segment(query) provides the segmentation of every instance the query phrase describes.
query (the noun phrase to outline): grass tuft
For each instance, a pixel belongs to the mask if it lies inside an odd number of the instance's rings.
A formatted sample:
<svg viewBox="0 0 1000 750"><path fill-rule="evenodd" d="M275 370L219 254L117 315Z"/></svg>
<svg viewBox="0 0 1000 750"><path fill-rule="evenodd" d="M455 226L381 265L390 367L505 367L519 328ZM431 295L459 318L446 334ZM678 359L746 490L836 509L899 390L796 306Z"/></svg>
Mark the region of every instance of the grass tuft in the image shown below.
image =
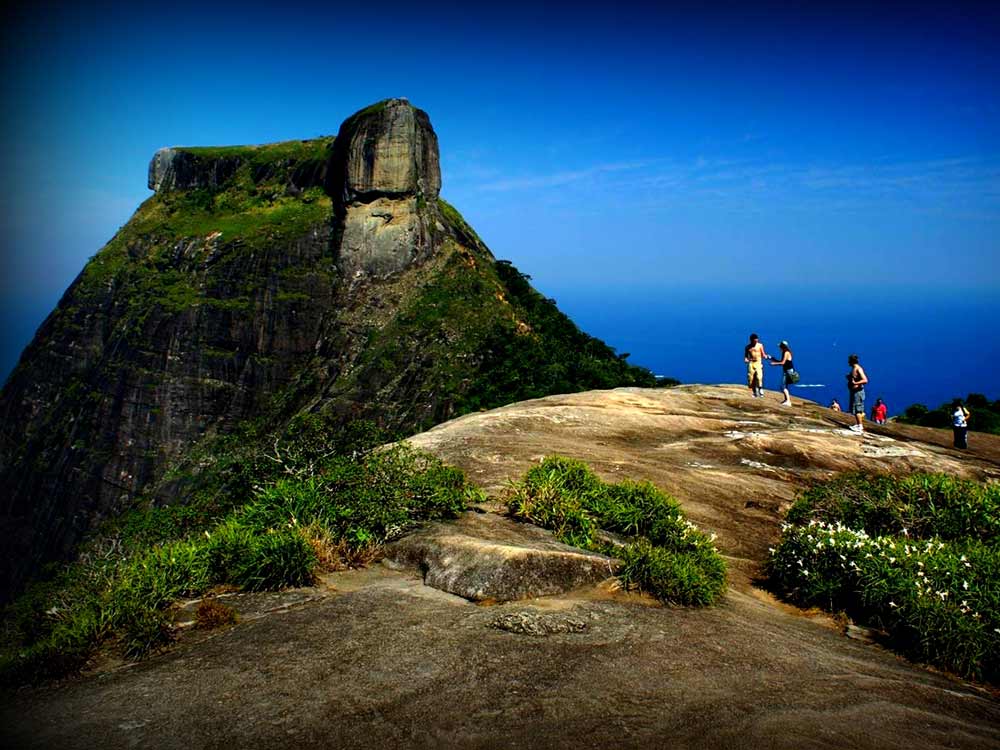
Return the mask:
<svg viewBox="0 0 1000 750"><path fill-rule="evenodd" d="M677 502L650 483L627 480L616 484L603 483L583 462L559 456L551 456L529 470L522 481L511 486L507 494L507 506L513 516L552 530L564 543L618 557L625 563L620 575L622 583L650 593L665 602L700 606L715 603L725 591L726 575L724 562L713 544L714 536L710 537L685 520ZM624 543L611 537L607 532L627 539Z"/></svg>

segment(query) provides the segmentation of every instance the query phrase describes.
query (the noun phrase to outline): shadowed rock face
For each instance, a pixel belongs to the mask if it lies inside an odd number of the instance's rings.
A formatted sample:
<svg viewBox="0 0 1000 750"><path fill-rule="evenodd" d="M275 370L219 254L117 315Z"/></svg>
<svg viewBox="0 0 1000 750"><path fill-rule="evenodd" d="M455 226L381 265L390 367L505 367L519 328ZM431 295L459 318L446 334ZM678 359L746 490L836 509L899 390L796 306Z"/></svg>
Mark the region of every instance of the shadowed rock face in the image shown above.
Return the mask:
<svg viewBox="0 0 1000 750"><path fill-rule="evenodd" d="M239 158L223 158L204 160L187 151L167 147L157 151L150 162L148 173L148 188L156 192L169 190L218 187L231 178L241 164Z"/></svg>

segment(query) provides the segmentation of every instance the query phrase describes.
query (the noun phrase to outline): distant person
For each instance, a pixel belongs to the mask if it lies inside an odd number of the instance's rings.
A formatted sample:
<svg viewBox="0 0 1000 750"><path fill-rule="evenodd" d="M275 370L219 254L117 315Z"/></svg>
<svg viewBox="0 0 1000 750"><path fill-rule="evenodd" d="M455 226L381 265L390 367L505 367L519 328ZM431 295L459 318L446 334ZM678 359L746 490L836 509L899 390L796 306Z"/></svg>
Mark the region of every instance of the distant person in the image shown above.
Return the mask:
<svg viewBox="0 0 1000 750"><path fill-rule="evenodd" d="M850 412L855 416L856 424L849 426L851 430L860 433L864 433L865 401L865 385L869 382L866 374L859 362L859 358L855 353L848 356L848 363L851 369L846 376L849 393Z"/></svg>
<svg viewBox="0 0 1000 750"><path fill-rule="evenodd" d="M967 441L968 421L970 413L963 403L961 399L956 399L953 403L953 411L952 415L954 439L954 447L958 449L968 449Z"/></svg>
<svg viewBox="0 0 1000 750"><path fill-rule="evenodd" d="M877 398L875 405L872 410L872 418L876 424L881 425L885 424L887 416L887 407L881 398Z"/></svg>
<svg viewBox="0 0 1000 750"><path fill-rule="evenodd" d="M779 345L782 353L781 358L771 357L771 366L782 366L783 370L782 377L782 390L784 395L784 399L780 405L785 406L792 406L789 388L796 380L792 352L787 341L781 341Z"/></svg>
<svg viewBox="0 0 1000 750"><path fill-rule="evenodd" d="M829 408L836 412L841 412L842 410L840 405L838 401L834 398L831 402Z"/></svg>
<svg viewBox="0 0 1000 750"><path fill-rule="evenodd" d="M746 346L744 360L747 365L747 381L753 398L763 398L763 361L767 356L763 346L760 342L758 334L752 333Z"/></svg>

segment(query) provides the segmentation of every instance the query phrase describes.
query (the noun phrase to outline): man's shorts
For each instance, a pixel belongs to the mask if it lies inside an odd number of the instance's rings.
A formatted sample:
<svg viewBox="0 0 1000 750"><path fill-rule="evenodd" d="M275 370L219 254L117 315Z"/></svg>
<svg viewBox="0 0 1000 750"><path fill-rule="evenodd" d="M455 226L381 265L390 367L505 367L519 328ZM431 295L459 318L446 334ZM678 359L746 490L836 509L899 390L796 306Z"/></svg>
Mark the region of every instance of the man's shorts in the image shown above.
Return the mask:
<svg viewBox="0 0 1000 750"><path fill-rule="evenodd" d="M749 362L747 365L747 386L754 387L754 378L756 374L756 386L763 386L763 362L759 361L757 362Z"/></svg>
<svg viewBox="0 0 1000 750"><path fill-rule="evenodd" d="M856 415L865 413L865 390L863 388L851 392L850 399L850 409L851 413Z"/></svg>

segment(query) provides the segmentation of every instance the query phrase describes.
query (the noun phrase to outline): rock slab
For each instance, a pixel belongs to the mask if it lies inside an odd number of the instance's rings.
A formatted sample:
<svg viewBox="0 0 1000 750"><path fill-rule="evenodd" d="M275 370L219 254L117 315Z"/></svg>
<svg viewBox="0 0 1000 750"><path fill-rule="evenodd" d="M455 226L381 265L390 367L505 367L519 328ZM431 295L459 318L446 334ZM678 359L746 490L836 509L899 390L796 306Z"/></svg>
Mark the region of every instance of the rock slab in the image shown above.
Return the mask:
<svg viewBox="0 0 1000 750"><path fill-rule="evenodd" d="M418 568L423 572L425 584L473 601L507 601L559 594L584 586L595 584L614 575L620 567L620 561L598 554L588 552L557 542L550 533L532 525L519 523L497 515L467 512L456 523L433 523L391 545L386 558L398 565Z"/></svg>

